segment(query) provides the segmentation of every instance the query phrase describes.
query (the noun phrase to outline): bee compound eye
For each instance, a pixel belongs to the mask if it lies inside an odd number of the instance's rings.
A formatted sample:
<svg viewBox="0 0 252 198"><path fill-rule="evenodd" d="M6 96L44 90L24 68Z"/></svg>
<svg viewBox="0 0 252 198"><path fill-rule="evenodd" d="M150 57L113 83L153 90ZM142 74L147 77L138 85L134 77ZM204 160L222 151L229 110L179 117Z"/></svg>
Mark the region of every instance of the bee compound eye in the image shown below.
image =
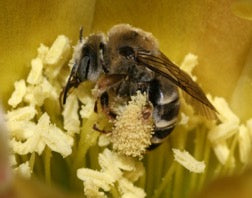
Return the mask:
<svg viewBox="0 0 252 198"><path fill-rule="evenodd" d="M86 56L85 56L81 59L79 67L77 72L79 80L82 82L82 81L87 80L90 67L90 57Z"/></svg>
<svg viewBox="0 0 252 198"><path fill-rule="evenodd" d="M124 46L124 47L119 48L119 54L127 58L129 58L133 56L134 56L134 49L132 47L128 46Z"/></svg>
<svg viewBox="0 0 252 198"><path fill-rule="evenodd" d="M99 47L102 51L103 50L105 49L105 45L102 41L99 45Z"/></svg>

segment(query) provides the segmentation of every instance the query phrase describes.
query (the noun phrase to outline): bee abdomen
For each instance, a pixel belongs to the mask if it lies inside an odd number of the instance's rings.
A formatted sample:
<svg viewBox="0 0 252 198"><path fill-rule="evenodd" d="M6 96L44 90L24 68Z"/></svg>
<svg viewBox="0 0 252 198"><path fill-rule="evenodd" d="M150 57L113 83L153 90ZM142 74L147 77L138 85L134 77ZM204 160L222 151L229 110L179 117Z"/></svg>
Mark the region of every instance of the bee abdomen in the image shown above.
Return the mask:
<svg viewBox="0 0 252 198"><path fill-rule="evenodd" d="M168 135L172 132L176 125L180 105L179 104L179 96L176 87L171 86L163 86L161 85L159 89L155 89L160 93L155 95L160 97L156 97L156 101L154 103L154 110L153 115L155 126L154 134L153 135L151 141L152 145L147 149L151 150L155 148L163 142Z"/></svg>

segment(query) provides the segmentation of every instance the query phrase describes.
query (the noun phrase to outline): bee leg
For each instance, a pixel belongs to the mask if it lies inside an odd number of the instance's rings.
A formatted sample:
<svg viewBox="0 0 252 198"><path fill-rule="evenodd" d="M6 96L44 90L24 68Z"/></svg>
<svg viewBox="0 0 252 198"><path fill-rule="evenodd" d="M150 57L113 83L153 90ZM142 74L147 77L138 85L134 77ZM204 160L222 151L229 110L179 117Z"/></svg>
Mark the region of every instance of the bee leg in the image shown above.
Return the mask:
<svg viewBox="0 0 252 198"><path fill-rule="evenodd" d="M143 119L148 120L150 117L151 115L152 117L153 107L151 103L149 103L145 105L142 111L142 115Z"/></svg>
<svg viewBox="0 0 252 198"><path fill-rule="evenodd" d="M79 37L79 41L82 42L83 38L83 26L80 27Z"/></svg>
<svg viewBox="0 0 252 198"><path fill-rule="evenodd" d="M124 80L125 76L126 75L118 74L108 74L99 78L96 84L94 90L93 88L92 94L97 98L101 97L102 94L119 83Z"/></svg>
<svg viewBox="0 0 252 198"><path fill-rule="evenodd" d="M146 93L147 94L147 98L149 98L149 92L150 82L141 82L137 84L137 90L138 90L142 93Z"/></svg>
<svg viewBox="0 0 252 198"><path fill-rule="evenodd" d="M108 116L110 120L114 120L116 118L116 114L113 112L111 110L109 106L109 96L107 92L105 92L101 95L100 100L101 106L104 113Z"/></svg>
<svg viewBox="0 0 252 198"><path fill-rule="evenodd" d="M113 131L107 131L103 129L99 129L96 123L95 125L94 123L93 128L93 129L103 134L108 134L112 132Z"/></svg>
<svg viewBox="0 0 252 198"><path fill-rule="evenodd" d="M94 112L97 113L98 113L98 101L96 99L94 106Z"/></svg>
<svg viewBox="0 0 252 198"><path fill-rule="evenodd" d="M109 96L107 92L104 92L99 99L100 101L101 106L102 110L109 118L111 120L115 119L116 115L110 110L109 105ZM110 133L113 131L108 131L101 129L96 125L98 124L94 124L93 127L93 129L101 133L106 134ZM98 110L98 101L95 102L94 110L97 114Z"/></svg>
<svg viewBox="0 0 252 198"><path fill-rule="evenodd" d="M103 111L111 120L115 119L116 115L116 114L111 111L109 105L109 96L107 92L108 90L114 86L119 83L124 79L125 75L117 74L108 74L110 75L105 75L100 78L96 84L95 89L94 87L92 94L98 99L96 100L100 100L100 103ZM97 112L97 102L99 101L96 101L94 111Z"/></svg>
<svg viewBox="0 0 252 198"><path fill-rule="evenodd" d="M149 99L152 103L154 108L153 113L154 122L155 126L154 133L152 137L151 142L152 143L148 149L148 150L152 150L160 145L173 130L175 128L180 105L179 104L179 95L176 87L170 83L167 79L162 78L153 80L150 84L149 91Z"/></svg>

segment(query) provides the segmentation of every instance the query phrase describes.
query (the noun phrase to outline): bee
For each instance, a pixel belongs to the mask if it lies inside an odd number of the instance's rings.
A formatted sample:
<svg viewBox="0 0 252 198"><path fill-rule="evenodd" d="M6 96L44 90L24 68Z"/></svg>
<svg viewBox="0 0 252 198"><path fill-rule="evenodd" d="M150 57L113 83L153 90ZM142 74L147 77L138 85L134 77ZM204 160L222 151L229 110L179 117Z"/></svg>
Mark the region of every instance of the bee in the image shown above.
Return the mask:
<svg viewBox="0 0 252 198"><path fill-rule="evenodd" d="M179 113L180 103L178 88L182 89L182 91L186 93L188 100L199 113L210 119L217 119L217 112L214 106L210 102L203 91L196 82L193 81L191 77L171 61L159 50L158 43L152 34L126 24L121 24L113 26L106 35L101 33L89 35L83 43L82 32L80 38L81 44L80 49L75 57L75 61L63 93L63 105L66 101L68 91L73 87L78 87L79 84L87 80L95 82L98 91L97 96L99 99L102 107L110 117L116 116L109 108L109 96L108 91L112 91L115 95L128 101L132 95L135 95L137 91L145 92L152 106L153 110L152 114L154 123L154 133L151 140L151 145L148 149L153 149L160 145L173 130L175 128Z"/></svg>

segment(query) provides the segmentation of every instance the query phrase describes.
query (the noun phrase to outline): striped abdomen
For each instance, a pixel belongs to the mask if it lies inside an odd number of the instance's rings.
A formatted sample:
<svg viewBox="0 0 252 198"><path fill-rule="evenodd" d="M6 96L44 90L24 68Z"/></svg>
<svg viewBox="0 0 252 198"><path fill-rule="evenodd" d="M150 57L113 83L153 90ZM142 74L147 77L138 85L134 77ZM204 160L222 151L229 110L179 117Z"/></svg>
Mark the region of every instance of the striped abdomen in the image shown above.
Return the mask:
<svg viewBox="0 0 252 198"><path fill-rule="evenodd" d="M156 79L151 82L149 92L149 98L152 103L154 107L153 117L154 119L155 126L155 130L151 140L152 144L149 148L150 150L155 148L163 142L167 136L171 133L175 126L177 121L177 117L179 112L179 96L177 88L172 84L171 85L170 81L164 78L160 77L159 79Z"/></svg>

